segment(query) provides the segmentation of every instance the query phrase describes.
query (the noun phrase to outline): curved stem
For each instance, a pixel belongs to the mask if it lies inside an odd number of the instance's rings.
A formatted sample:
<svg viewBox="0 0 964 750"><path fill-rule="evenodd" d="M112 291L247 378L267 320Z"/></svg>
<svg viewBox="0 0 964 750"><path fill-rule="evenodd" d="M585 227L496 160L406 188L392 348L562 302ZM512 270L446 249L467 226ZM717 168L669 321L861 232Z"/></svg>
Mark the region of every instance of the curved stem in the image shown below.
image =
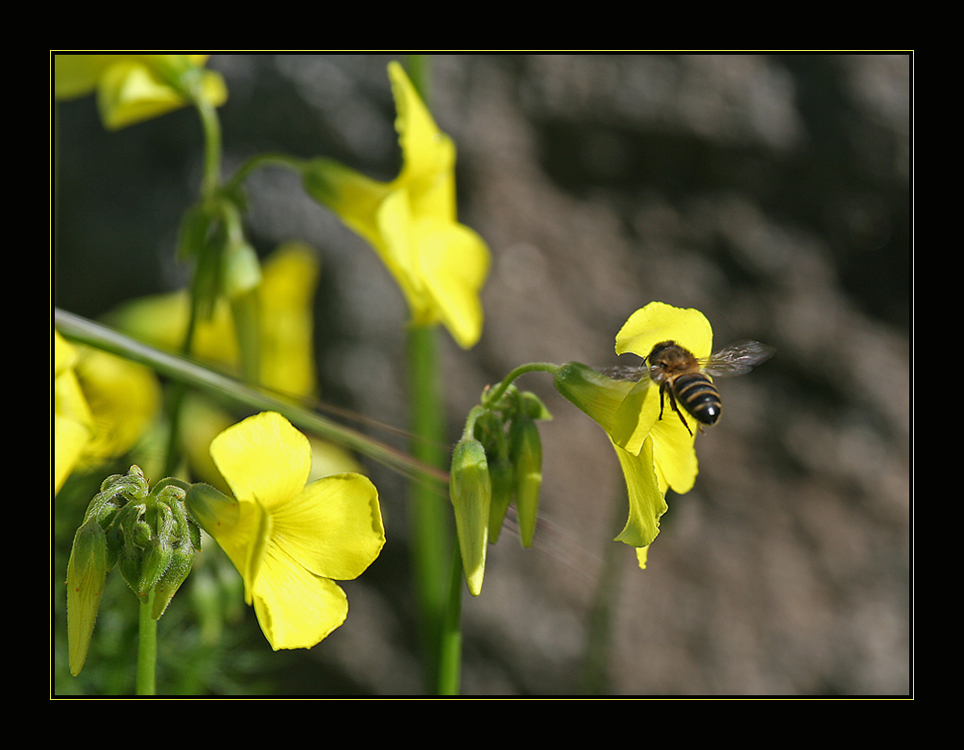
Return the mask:
<svg viewBox="0 0 964 750"><path fill-rule="evenodd" d="M239 189L249 175L257 169L267 166L278 166L290 168L296 171L300 172L304 166L305 160L281 153L265 153L254 156L242 164L225 184L225 188L229 191L233 191Z"/></svg>
<svg viewBox="0 0 964 750"><path fill-rule="evenodd" d="M483 406L487 405L497 403L515 379L526 373L536 371L543 371L555 374L560 368L560 366L552 363L529 363L518 367L512 370L500 383L490 390L485 393L483 397Z"/></svg>

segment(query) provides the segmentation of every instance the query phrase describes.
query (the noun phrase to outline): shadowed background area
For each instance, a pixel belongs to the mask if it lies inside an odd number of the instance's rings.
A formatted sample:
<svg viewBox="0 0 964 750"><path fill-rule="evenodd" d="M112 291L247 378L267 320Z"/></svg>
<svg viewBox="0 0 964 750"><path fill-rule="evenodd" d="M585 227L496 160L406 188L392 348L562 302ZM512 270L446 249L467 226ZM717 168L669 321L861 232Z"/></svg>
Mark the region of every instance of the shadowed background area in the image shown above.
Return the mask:
<svg viewBox="0 0 964 750"><path fill-rule="evenodd" d="M530 373L518 383L540 395L556 418L543 426L544 480L537 548L523 551L510 531L490 550L482 596L464 601L464 694L904 694L910 690L910 57L902 55L444 55L432 58L431 109L458 149L459 219L483 235L493 252L492 274L483 294L487 322L479 345L464 353L444 334L444 378L452 443L483 388L524 362L576 360L596 366L615 365L614 335L632 312L653 300L702 310L714 326L716 348L749 336L777 348L776 356L746 377L719 382L725 408L721 422L696 440L701 469L693 492L672 495L645 572L638 569L632 549L611 541L626 520L623 477L603 431L554 392L549 377ZM128 298L183 287L187 273L173 258L178 221L198 192L201 141L196 116L188 109L114 133L104 131L91 98L57 106L55 304L94 319ZM247 228L263 255L290 238L316 247L322 264L316 335L322 398L398 427L406 425L403 360L405 301L372 250L302 192L295 174L266 168L249 180ZM226 169L265 150L336 158L379 179L393 179L400 165L385 55L214 55L208 65L224 74L230 94L222 115ZM351 608L347 624L311 651L280 655L271 691L412 695L420 690L408 579L403 484L375 465L390 543L367 575L345 585Z"/></svg>

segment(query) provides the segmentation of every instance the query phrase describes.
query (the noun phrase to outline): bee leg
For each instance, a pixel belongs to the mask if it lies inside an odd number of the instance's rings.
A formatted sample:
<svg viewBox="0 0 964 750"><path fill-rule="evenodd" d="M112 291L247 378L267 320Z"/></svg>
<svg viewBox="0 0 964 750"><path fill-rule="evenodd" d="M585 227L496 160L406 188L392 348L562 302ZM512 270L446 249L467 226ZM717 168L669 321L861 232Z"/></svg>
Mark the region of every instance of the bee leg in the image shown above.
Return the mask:
<svg viewBox="0 0 964 750"><path fill-rule="evenodd" d="M672 391L668 391L672 409L676 412L690 436L694 435L688 424L682 412L679 408L674 395Z"/></svg>

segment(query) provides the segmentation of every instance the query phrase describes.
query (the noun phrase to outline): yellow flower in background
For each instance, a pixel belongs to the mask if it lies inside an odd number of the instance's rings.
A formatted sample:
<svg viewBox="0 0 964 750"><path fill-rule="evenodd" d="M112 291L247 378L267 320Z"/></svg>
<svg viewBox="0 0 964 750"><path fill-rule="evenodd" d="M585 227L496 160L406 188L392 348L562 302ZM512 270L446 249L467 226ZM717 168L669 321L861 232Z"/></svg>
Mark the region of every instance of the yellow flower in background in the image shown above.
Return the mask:
<svg viewBox="0 0 964 750"><path fill-rule="evenodd" d="M54 489L56 494L80 459L94 431L94 418L87 403L74 369L78 358L77 350L54 330L54 380L53 384L54 402Z"/></svg>
<svg viewBox="0 0 964 750"><path fill-rule="evenodd" d="M667 404L661 411L660 390L645 376L638 383L612 379L579 363L569 363L561 367L555 378L555 385L565 397L585 412L604 428L613 444L627 484L630 510L627 524L616 539L636 548L640 566L645 567L648 547L658 534L660 518L667 509L664 496L669 488L681 494L692 489L698 469L694 445L695 437ZM674 341L698 357L708 357L712 347L712 328L703 314L694 309L681 309L659 302L653 302L633 314L616 336L616 354L633 353L646 358L657 343Z"/></svg>
<svg viewBox="0 0 964 750"><path fill-rule="evenodd" d="M124 454L136 445L156 417L160 407L160 387L156 377L150 369L98 350L83 346L73 347L54 331L55 362L54 369L54 484L56 493L74 468L87 468Z"/></svg>
<svg viewBox="0 0 964 750"><path fill-rule="evenodd" d="M312 458L308 439L278 413L268 412L255 415L223 431L210 445L211 456L236 498L232 500L204 485L196 485L188 492L187 503L192 513L228 555L244 580L246 603L253 605L263 631L273 649L311 648L344 622L348 610L347 595L334 581L355 579L377 558L385 542L377 491L368 478L356 473L338 474L307 484Z"/></svg>
<svg viewBox="0 0 964 750"><path fill-rule="evenodd" d="M75 370L83 392L94 419L94 431L81 456L81 466L91 466L124 454L135 446L157 417L161 404L161 388L155 373L149 368L90 347L78 347L79 354Z"/></svg>
<svg viewBox="0 0 964 750"><path fill-rule="evenodd" d="M316 159L305 166L303 176L306 190L318 201L334 210L348 226L370 243L394 277L408 301L412 325L444 324L460 347L469 348L479 340L483 323L483 312L479 296L489 271L490 253L484 241L475 232L457 221L454 172L456 153L452 140L440 131L400 64L393 61L388 68L398 113L396 123L404 164L397 179L384 184L329 159Z"/></svg>
<svg viewBox="0 0 964 750"><path fill-rule="evenodd" d="M108 130L116 130L185 106L195 97L205 100L212 106L219 106L227 100L227 91L223 78L216 72L203 69L209 55L90 55L56 54L54 60L54 86L56 99L73 99L96 92L99 110L103 124Z"/></svg>
<svg viewBox="0 0 964 750"><path fill-rule="evenodd" d="M314 251L300 243L285 243L263 262L261 283L257 291L260 320L260 385L291 396L314 395L316 380L313 347L313 301L319 274L319 264ZM110 317L112 323L129 334L155 346L172 351L180 350L188 324L190 309L189 293L183 291L144 298L130 302ZM229 302L223 299L217 302L211 320L197 322L192 355L211 364L222 365L237 375L240 371L240 356Z"/></svg>

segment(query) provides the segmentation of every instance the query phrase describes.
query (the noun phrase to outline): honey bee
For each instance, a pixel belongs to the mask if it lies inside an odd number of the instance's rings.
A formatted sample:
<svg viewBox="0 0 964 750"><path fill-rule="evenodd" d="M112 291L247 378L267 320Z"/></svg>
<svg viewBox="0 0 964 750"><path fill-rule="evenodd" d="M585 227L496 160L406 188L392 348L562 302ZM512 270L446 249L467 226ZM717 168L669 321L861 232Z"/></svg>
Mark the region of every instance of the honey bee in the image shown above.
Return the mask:
<svg viewBox="0 0 964 750"><path fill-rule="evenodd" d="M664 410L664 399L668 396L671 407L677 414L689 433L693 433L679 405L696 420L698 429L716 424L723 408L720 393L709 377L724 377L742 375L772 356L775 350L757 341L744 341L729 346L705 358L698 358L688 350L673 341L665 341L655 345L639 367L610 369L614 378L636 380L647 378L660 387L660 420Z"/></svg>

